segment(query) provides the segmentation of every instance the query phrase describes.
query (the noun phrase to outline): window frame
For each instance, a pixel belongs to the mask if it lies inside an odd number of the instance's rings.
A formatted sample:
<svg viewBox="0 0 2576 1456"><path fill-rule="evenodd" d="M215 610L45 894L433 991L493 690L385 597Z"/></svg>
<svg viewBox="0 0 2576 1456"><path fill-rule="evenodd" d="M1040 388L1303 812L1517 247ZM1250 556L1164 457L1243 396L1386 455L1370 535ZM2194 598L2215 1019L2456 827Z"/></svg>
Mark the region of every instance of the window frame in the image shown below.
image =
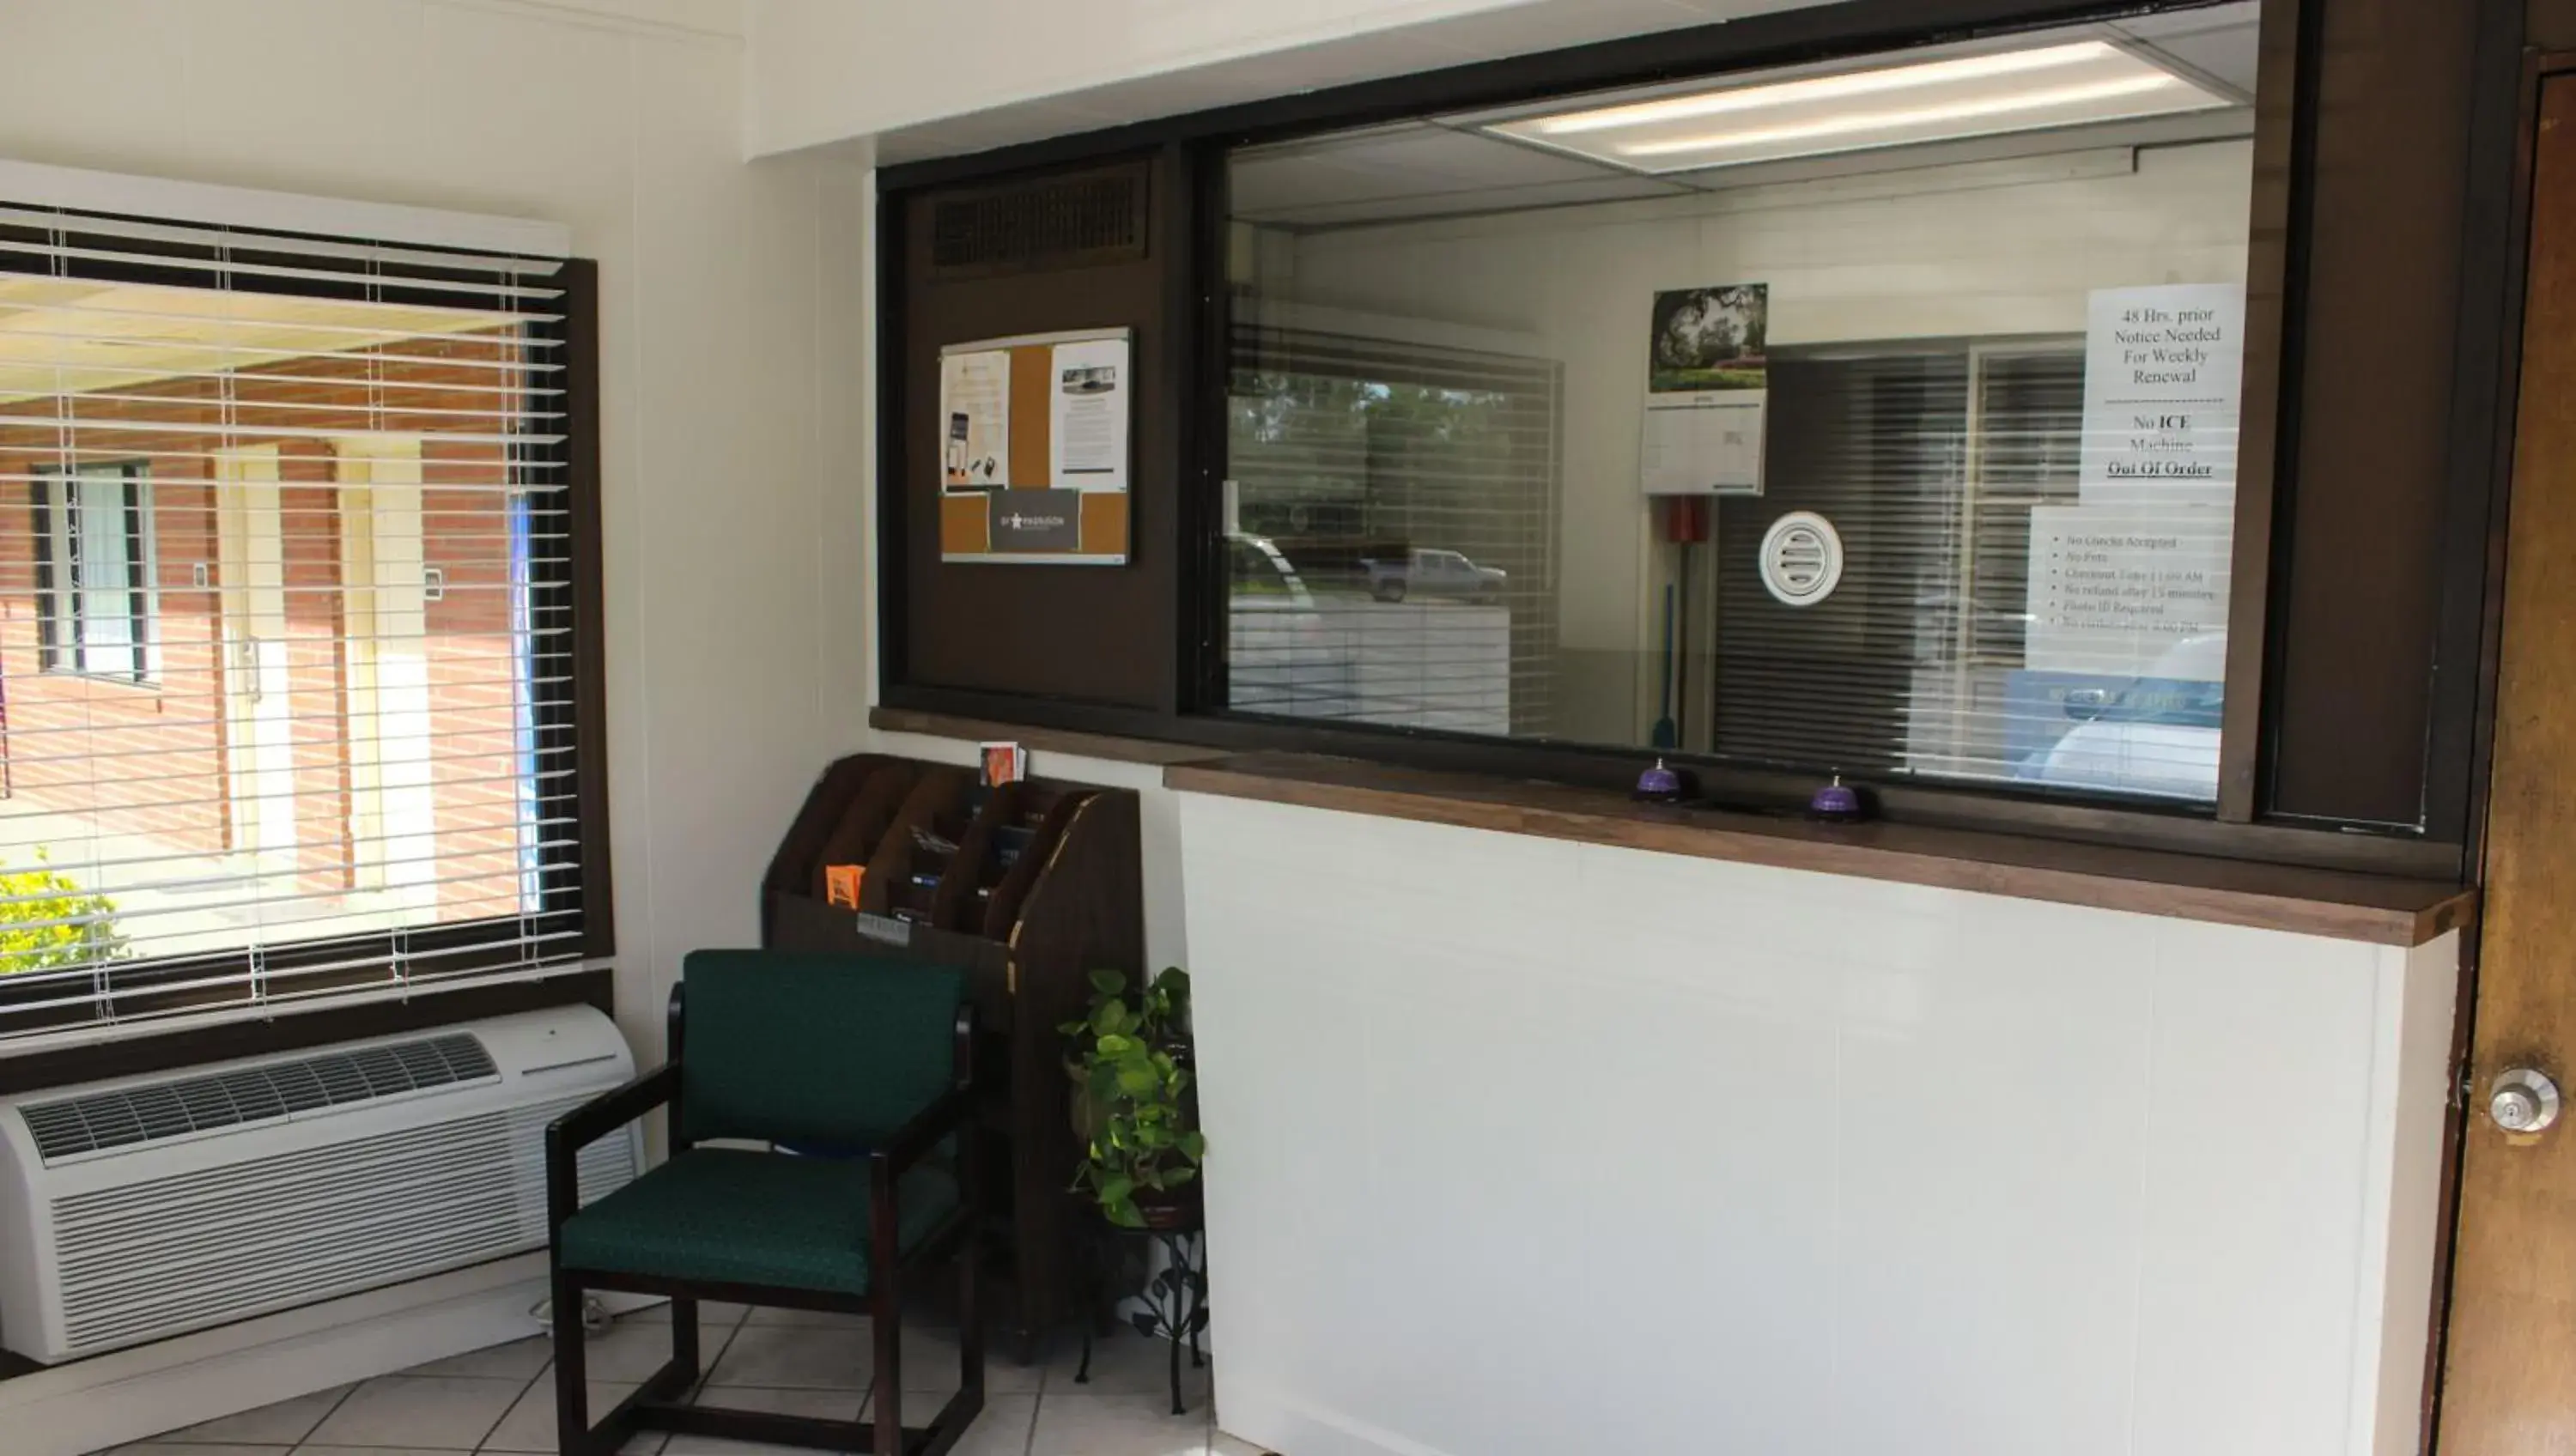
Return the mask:
<svg viewBox="0 0 2576 1456"><path fill-rule="evenodd" d="M44 673L139 686L157 686L161 676L158 562L152 479L144 462L128 461L40 472L29 484L31 512L40 553L36 561L38 638L41 669ZM82 478L115 470L124 484L121 514L129 527L121 536L128 573L131 672L102 671L87 663L88 589L81 584L82 546L76 492Z"/></svg>
<svg viewBox="0 0 2576 1456"><path fill-rule="evenodd" d="M1445 112L1513 104L1587 91L1902 51L1913 46L2135 15L2141 5L2010 0L1850 0L1693 28L1323 90L957 157L900 164L880 172L878 213L878 653L882 709L1229 750L1327 753L1409 766L1625 788L1645 750L1387 728L1332 728L1237 714L1224 707L1225 556L1220 525L1231 335L1226 304L1226 159L1230 150ZM1170 289L1188 308L1168 333L1192 396L1177 403L1182 422L1180 529L1183 592L1172 613L1183 646L1175 710L1163 712L912 682L905 662L905 234L906 204L939 189L1088 164L1152 148L1172 162L1189 215L1156 235L1187 240ZM2261 797L2275 742L2274 515L2296 430L2294 401L2311 181L2318 37L2317 0L2260 0L2263 33L2250 236L2281 240L2249 257L2249 307L2220 793L2215 808L1989 784L1957 786L1902 780L1872 784L1888 819L2254 860L2447 878L2460 873L2462 844L2449 824L2432 816L2416 827L2271 817ZM1718 801L1779 807L1802 802L1813 777L1681 754ZM2427 786L2449 769L2428 763Z"/></svg>
<svg viewBox="0 0 2576 1456"><path fill-rule="evenodd" d="M306 1000L249 1004L219 995L201 1011L177 1010L121 1030L114 1021L66 1021L59 1037L40 1030L18 1044L0 1044L0 1094L192 1065L220 1057L271 1053L547 1005L590 1004L610 1011L610 973L598 963L615 952L607 767L597 263L567 254L561 257L555 320L530 319L524 327L551 340L565 379L559 444L513 446L561 467L567 516L563 559L531 563L531 586L567 604L573 631L536 646L532 714L539 731L563 730L571 743L568 773L540 793L545 814L569 825L544 848L534 874L547 893L566 896L566 906L521 915L379 932L389 949L442 957L442 968L495 973L421 985L390 985L374 970L354 971L345 986L315 985ZM308 943L131 961L103 973L138 995L213 979L243 980L274 970L329 964L349 955L346 937L336 943ZM58 258L54 270L64 277L204 288L203 269L143 261L134 243L125 257ZM553 917L573 930L565 959L526 967L490 926ZM337 234L248 225L282 257L305 258L295 244L365 244L363 205L352 205L353 232ZM350 284L243 270L232 273L228 286L287 295L345 296ZM228 223L185 215L63 207L72 223L83 213L190 229L223 228ZM365 296L391 302L444 303L454 296L388 273ZM377 238L414 253L485 257L506 247ZM46 228L0 225L0 254L41 243ZM201 262L213 254L193 243L152 245Z"/></svg>

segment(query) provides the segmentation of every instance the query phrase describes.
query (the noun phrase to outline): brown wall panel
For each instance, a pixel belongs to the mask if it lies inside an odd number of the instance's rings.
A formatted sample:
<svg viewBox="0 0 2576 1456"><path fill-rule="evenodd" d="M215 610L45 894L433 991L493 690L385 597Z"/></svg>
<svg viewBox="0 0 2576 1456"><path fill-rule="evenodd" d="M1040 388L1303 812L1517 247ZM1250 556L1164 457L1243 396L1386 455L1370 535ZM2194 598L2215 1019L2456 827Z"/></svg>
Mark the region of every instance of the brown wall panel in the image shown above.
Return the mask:
<svg viewBox="0 0 2576 1456"><path fill-rule="evenodd" d="M2528 0L2526 33L2530 44L2546 52L2576 50L2576 0Z"/></svg>
<svg viewBox="0 0 2576 1456"><path fill-rule="evenodd" d="M2284 814L2414 825L2422 814L2448 477L2448 431L2476 19L2473 5L2412 0L2320 0L2316 102L2295 474L2283 501L2281 579L2276 582L2275 754L2270 805Z"/></svg>
<svg viewBox="0 0 2576 1456"><path fill-rule="evenodd" d="M906 199L902 221L905 275L902 479L885 483L904 492L904 685L1012 693L1171 711L1178 679L1173 621L1179 596L1177 541L1178 408L1184 389L1167 324L1168 269L1185 265L1165 243L1182 184L1174 168L1157 159L1150 174L1144 257L1040 270L934 277L932 214L942 194L931 190ZM1016 335L1119 326L1133 330L1136 387L1133 393L1130 562L1123 567L947 563L940 560L938 357L943 345Z"/></svg>

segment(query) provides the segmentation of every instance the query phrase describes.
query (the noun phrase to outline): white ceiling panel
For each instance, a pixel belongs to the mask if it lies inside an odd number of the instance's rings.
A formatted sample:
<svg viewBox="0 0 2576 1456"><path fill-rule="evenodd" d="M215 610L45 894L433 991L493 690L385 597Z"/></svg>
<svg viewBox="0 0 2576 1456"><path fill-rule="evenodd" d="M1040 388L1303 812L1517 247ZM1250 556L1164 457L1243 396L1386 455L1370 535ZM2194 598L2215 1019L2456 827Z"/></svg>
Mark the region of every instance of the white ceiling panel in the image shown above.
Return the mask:
<svg viewBox="0 0 2576 1456"><path fill-rule="evenodd" d="M2151 43L2152 49L2227 85L2242 95L2251 96L2257 87L2258 30L2250 25L2184 35L2158 37Z"/></svg>
<svg viewBox="0 0 2576 1456"><path fill-rule="evenodd" d="M2255 0L2239 0L2235 3L2121 20L2108 27L2250 96L2255 89L2259 35L2259 8Z"/></svg>
<svg viewBox="0 0 2576 1456"><path fill-rule="evenodd" d="M1263 224L1306 229L1474 215L1685 194L1690 191L1652 178L1602 175L1587 179L1425 195L1384 196L1363 200L1332 200L1260 211L1235 208L1237 218Z"/></svg>
<svg viewBox="0 0 2576 1456"><path fill-rule="evenodd" d="M1341 200L1400 195L1421 190L1470 190L1596 178L1602 169L1587 161L1425 122L1285 145L1246 155L1234 169L1233 189L1238 206L1297 206L1324 198Z"/></svg>
<svg viewBox="0 0 2576 1456"><path fill-rule="evenodd" d="M1230 181L1230 207L1237 218L1279 225L1321 226L1404 217L1430 217L1662 195L1681 190L1575 158L1427 123L1417 123L1280 146L1245 155L1235 164Z"/></svg>

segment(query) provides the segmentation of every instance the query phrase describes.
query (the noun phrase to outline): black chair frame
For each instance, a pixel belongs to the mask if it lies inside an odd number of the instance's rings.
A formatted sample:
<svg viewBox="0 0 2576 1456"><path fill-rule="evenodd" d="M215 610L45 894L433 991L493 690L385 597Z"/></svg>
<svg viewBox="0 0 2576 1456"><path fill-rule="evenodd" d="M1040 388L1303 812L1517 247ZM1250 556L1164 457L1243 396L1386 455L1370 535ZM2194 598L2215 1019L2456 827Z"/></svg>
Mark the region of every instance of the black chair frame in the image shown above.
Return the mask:
<svg viewBox="0 0 2576 1456"><path fill-rule="evenodd" d="M562 1265L561 1228L579 1209L577 1154L585 1146L665 1105L674 1157L689 1146L682 1138L683 985L670 997L667 1063L557 1119L547 1130L546 1147L555 1384L561 1456L614 1456L637 1431L651 1430L887 1456L945 1456L983 1407L984 1336L977 1281L984 1210L981 1136L974 1104L974 1007L961 1006L955 1025L954 1078L950 1088L869 1154L871 1291L863 1296L739 1283L676 1280ZM697 1306L703 1300L870 1315L872 1324L874 1403L871 1419L851 1422L695 1405L685 1401L701 1374ZM590 1290L667 1296L672 1304L673 1357L594 1426L589 1422L582 1308ZM909 1278L956 1254L961 1386L926 1427L903 1426L900 1359L902 1290ZM896 1180L946 1138L956 1137L962 1205L907 1253L900 1245Z"/></svg>

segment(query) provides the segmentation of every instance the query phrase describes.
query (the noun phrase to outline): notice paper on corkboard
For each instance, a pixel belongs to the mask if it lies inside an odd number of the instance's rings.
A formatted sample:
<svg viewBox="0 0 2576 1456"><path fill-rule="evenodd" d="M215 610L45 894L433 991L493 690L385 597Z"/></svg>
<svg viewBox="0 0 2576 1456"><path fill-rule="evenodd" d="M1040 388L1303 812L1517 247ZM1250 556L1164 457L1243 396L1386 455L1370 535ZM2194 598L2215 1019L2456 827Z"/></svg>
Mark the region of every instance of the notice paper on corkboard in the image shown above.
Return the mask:
<svg viewBox="0 0 2576 1456"><path fill-rule="evenodd" d="M938 418L942 437L939 507L941 554L944 562L1111 565L1126 564L1130 549L1130 438L1134 392L1131 330L1116 328L972 341L942 348Z"/></svg>

